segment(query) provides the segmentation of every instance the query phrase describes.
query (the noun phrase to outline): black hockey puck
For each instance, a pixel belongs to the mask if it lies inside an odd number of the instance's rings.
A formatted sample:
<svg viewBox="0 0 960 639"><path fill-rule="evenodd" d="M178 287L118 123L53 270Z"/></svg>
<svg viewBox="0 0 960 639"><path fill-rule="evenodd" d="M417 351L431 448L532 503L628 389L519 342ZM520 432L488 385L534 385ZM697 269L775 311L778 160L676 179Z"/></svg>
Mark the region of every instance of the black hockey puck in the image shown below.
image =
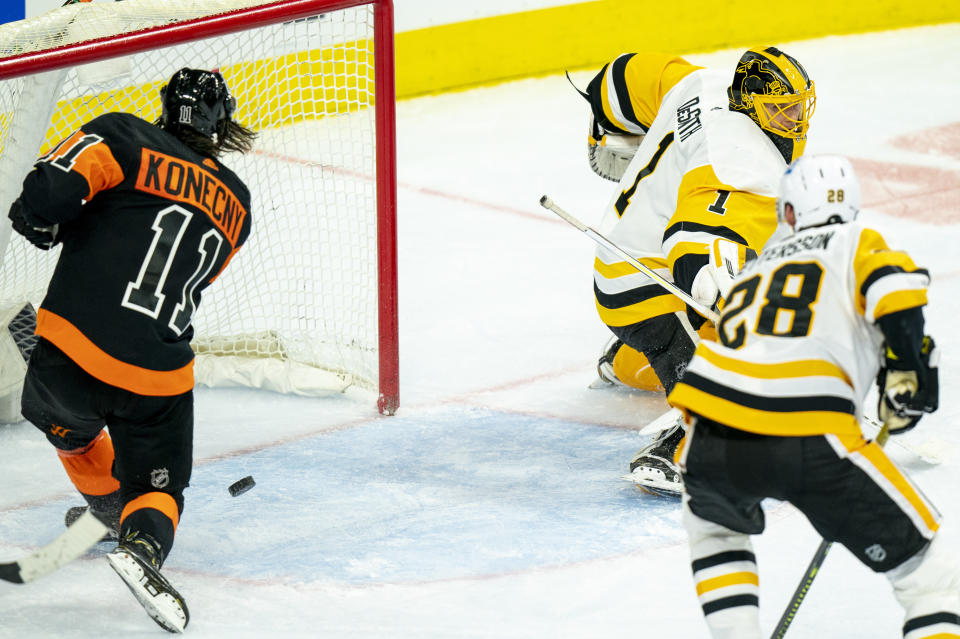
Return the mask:
<svg viewBox="0 0 960 639"><path fill-rule="evenodd" d="M247 476L230 485L228 489L229 492L234 498L248 491L255 486L255 482L252 476Z"/></svg>

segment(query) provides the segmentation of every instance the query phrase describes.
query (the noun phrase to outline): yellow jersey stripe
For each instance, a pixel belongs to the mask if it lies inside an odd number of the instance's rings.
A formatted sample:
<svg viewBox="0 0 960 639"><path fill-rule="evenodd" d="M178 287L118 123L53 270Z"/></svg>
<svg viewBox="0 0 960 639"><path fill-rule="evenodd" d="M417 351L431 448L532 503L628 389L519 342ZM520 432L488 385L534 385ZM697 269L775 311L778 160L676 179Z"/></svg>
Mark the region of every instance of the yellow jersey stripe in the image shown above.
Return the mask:
<svg viewBox="0 0 960 639"><path fill-rule="evenodd" d="M839 378L852 388L853 384L849 377L841 368L830 362L823 360L800 360L770 364L751 362L720 355L702 343L696 348L696 354L721 369L745 376L763 379L778 379L800 377L822 376Z"/></svg>
<svg viewBox="0 0 960 639"><path fill-rule="evenodd" d="M685 304L675 296L665 292L665 294L631 305L615 309L611 309L603 306L597 302L596 307L601 320L608 326L626 326L659 316L685 310Z"/></svg>
<svg viewBox="0 0 960 639"><path fill-rule="evenodd" d="M603 277L609 279L613 279L636 274L641 272L628 262L619 262L607 264L599 258L595 258L594 265L594 270ZM652 258L644 257L637 260L642 264L653 270L662 269L666 269L666 260L662 258Z"/></svg>
<svg viewBox="0 0 960 639"><path fill-rule="evenodd" d="M738 572L703 580L696 585L696 589L698 596L708 592L732 585L749 584L759 586L759 581L757 573L743 571L745 572Z"/></svg>
<svg viewBox="0 0 960 639"><path fill-rule="evenodd" d="M931 533L939 529L938 517L928 508L924 500L891 460L887 456L876 442L872 442L857 451L875 467L896 489L899 493L903 495L921 518Z"/></svg>
<svg viewBox="0 0 960 639"><path fill-rule="evenodd" d="M682 381L675 386L667 401L675 407L686 409L722 424L733 426L739 429L760 434L783 436L810 436L831 433L842 435L860 435L860 428L855 417L849 413L821 410L810 410L787 412L765 410L746 407L733 401L719 397L685 383Z"/></svg>
<svg viewBox="0 0 960 639"><path fill-rule="evenodd" d="M913 289L915 290L901 290L892 292L886 295L877 302L873 312L874 318L879 318L892 313L910 308L926 305L928 301L926 290Z"/></svg>

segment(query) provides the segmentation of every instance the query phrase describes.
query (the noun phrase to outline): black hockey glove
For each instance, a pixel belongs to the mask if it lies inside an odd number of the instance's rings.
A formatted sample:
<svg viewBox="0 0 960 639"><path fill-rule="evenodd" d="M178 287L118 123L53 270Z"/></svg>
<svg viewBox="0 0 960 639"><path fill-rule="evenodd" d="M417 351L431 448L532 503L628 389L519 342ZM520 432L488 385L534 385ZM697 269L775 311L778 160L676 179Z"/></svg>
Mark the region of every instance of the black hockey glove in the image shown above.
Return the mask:
<svg viewBox="0 0 960 639"><path fill-rule="evenodd" d="M54 225L45 227L35 227L27 221L25 211L21 202L18 198L11 206L8 216L12 223L13 229L28 240L35 246L43 250L49 250L59 242L57 235L58 229L58 225Z"/></svg>
<svg viewBox="0 0 960 639"><path fill-rule="evenodd" d="M882 422L888 426L891 434L903 433L913 428L924 414L936 411L938 407L939 395L938 362L940 355L931 336L924 336L921 348L921 364L919 368L906 367L885 345L886 360L877 377L879 396L878 414Z"/></svg>

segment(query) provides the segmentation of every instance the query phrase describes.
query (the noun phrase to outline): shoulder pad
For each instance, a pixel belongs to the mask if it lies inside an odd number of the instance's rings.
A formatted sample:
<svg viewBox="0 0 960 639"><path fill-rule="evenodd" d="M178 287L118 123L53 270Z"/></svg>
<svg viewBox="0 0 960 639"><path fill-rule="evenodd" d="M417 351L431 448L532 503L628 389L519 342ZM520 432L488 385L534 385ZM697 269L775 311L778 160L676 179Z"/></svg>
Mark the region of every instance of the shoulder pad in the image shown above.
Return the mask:
<svg viewBox="0 0 960 639"><path fill-rule="evenodd" d="M775 198L780 180L787 166L777 149L761 130L745 115L727 110L709 112L705 123L708 160L721 182L738 189Z"/></svg>

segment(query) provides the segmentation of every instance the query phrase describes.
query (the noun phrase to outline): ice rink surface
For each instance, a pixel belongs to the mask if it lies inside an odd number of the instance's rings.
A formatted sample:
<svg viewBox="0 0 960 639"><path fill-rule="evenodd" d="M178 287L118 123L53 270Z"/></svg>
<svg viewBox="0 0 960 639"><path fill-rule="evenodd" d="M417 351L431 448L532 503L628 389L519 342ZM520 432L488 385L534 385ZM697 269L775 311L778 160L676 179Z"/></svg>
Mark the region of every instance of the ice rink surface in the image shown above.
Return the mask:
<svg viewBox="0 0 960 639"><path fill-rule="evenodd" d="M360 391L315 400L242 390L198 390L194 477L166 574L187 600L193 617L186 633L197 638L325 637L342 639L707 637L694 592L677 502L641 493L622 478L631 455L647 440L636 431L668 408L660 395L587 389L607 333L592 307L592 242L536 204L544 193L588 223L595 223L616 186L593 175L584 156L588 107L560 74L398 104L401 376L401 409L395 418L378 417L373 396ZM906 249L934 275L927 324L943 350L941 408L887 448L946 516L942 534L960 550L960 405L951 391L960 386L960 343L953 318L960 316L960 81L960 24L776 45L801 60L816 82L818 99L807 152L840 152L853 157L864 187L863 219L879 228L894 247ZM59 572L24 587L0 582L0 638L163 637L103 560L104 544ZM79 502L55 455L40 433L25 423L0 428L0 562L14 559L60 534L64 509ZM844 548L834 547L789 632L790 637L898 638L902 616L884 578L859 565ZM770 503L766 535L754 539L760 568L762 619L772 629L820 539L791 506ZM732 70L741 49L686 56L695 63ZM229 497L227 485L252 474L258 486L238 498ZM942 457L939 466L923 463L896 442ZM572 78L583 87L594 72L576 71Z"/></svg>

